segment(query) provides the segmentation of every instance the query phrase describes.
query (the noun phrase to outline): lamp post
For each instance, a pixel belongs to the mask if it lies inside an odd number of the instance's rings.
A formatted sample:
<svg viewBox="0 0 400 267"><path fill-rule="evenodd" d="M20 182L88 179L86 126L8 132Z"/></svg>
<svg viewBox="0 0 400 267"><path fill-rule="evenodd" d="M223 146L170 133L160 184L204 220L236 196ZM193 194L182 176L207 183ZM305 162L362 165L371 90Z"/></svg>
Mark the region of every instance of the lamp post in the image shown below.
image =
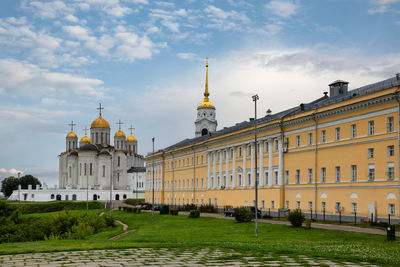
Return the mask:
<svg viewBox="0 0 400 267"><path fill-rule="evenodd" d="M113 178L113 164L115 152L114 154L112 150L111 162L110 179L110 208L109 206L110 217L112 214L112 194Z"/></svg>
<svg viewBox="0 0 400 267"><path fill-rule="evenodd" d="M152 140L153 154L152 172L152 221L154 221L154 143L155 139L153 136Z"/></svg>
<svg viewBox="0 0 400 267"><path fill-rule="evenodd" d="M255 236L258 237L258 185L257 166L257 101L259 98L258 94L252 96L255 106L254 128L255 155Z"/></svg>
<svg viewBox="0 0 400 267"><path fill-rule="evenodd" d="M87 176L86 174L87 178L87 201L86 205L87 203L86 207L87 205L87 211L88 209L88 193L89 185L89 181L88 176L89 178L89 173L87 169L86 172Z"/></svg>

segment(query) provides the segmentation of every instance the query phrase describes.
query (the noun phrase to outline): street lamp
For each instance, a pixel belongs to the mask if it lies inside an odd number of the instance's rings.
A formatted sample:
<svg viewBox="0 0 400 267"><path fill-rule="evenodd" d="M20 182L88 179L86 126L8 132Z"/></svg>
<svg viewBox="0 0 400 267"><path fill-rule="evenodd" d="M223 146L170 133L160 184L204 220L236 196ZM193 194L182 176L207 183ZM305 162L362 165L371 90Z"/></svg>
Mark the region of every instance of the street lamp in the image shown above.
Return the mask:
<svg viewBox="0 0 400 267"><path fill-rule="evenodd" d="M152 221L154 221L154 143L155 139L153 136L152 141L153 151L153 155L152 172Z"/></svg>
<svg viewBox="0 0 400 267"><path fill-rule="evenodd" d="M259 100L259 97L257 93L256 95L252 96L255 106L254 128L255 155L255 236L258 237L258 185L257 166L257 100Z"/></svg>

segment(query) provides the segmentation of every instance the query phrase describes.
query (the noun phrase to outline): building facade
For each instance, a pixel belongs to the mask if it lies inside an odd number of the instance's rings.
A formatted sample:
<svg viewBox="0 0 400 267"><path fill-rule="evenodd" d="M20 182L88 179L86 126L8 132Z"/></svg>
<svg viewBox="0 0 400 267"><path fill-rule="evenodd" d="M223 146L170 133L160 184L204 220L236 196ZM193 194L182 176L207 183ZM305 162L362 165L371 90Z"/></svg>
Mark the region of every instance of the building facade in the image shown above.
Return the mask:
<svg viewBox="0 0 400 267"><path fill-rule="evenodd" d="M265 117L257 119L258 143L254 144L254 121L246 121L227 128L199 136L196 127L196 138L188 139L146 156L147 182L146 200L151 202L152 196L151 188L153 176L155 183L155 202L161 204L178 205L193 204L197 205L210 204L220 208L227 206L254 206L256 175L255 164L257 160L258 193L258 206L265 212L300 208L304 212L313 214L319 218L340 215L349 219L356 215L360 219L386 220L390 214L393 220L399 219L399 195L400 191L399 172L399 162L400 74L393 78L348 91L348 82L338 80L329 85L329 91L311 103L303 104L275 114L268 113ZM208 102L208 90L207 85L205 96Z"/></svg>

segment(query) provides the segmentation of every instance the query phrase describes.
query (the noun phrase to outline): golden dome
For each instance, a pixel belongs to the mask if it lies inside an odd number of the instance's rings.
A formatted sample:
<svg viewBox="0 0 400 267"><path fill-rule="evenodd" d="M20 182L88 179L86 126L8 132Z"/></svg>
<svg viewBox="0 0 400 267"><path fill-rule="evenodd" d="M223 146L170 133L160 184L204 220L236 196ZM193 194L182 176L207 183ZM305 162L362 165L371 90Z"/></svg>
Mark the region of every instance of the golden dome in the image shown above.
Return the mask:
<svg viewBox="0 0 400 267"><path fill-rule="evenodd" d="M77 135L72 131L71 131L67 134L66 138L77 138Z"/></svg>
<svg viewBox="0 0 400 267"><path fill-rule="evenodd" d="M125 139L126 136L123 131L122 132L120 128L115 134L114 137L124 137Z"/></svg>
<svg viewBox="0 0 400 267"><path fill-rule="evenodd" d="M137 141L137 140L132 134L131 132L131 135L126 138L126 141Z"/></svg>
<svg viewBox="0 0 400 267"><path fill-rule="evenodd" d="M97 119L92 122L91 127L92 128L110 128L110 126L108 122L100 115Z"/></svg>
<svg viewBox="0 0 400 267"><path fill-rule="evenodd" d="M89 143L91 142L90 138L86 135L85 136L81 138L80 142L84 142Z"/></svg>
<svg viewBox="0 0 400 267"><path fill-rule="evenodd" d="M203 101L199 106L199 108L215 108L213 104L211 102L207 101Z"/></svg>

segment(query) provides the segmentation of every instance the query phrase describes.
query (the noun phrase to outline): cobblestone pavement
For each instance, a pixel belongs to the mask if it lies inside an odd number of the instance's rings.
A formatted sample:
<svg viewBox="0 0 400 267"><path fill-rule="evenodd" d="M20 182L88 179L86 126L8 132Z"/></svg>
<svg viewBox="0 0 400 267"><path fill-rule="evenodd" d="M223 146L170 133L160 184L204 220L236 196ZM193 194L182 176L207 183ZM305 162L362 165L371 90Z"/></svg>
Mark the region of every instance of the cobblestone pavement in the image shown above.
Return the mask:
<svg viewBox="0 0 400 267"><path fill-rule="evenodd" d="M245 266L376 266L365 262L359 263L343 262L333 261L322 258L311 258L304 255L291 256L277 255L270 253L266 253L259 257L250 257L232 250L224 250L203 248L201 249L171 249L163 248L159 249L147 248L132 248L134 249L110 250L73 251L65 252L43 253L8 255L0 255L0 266L234 266L238 265Z"/></svg>

